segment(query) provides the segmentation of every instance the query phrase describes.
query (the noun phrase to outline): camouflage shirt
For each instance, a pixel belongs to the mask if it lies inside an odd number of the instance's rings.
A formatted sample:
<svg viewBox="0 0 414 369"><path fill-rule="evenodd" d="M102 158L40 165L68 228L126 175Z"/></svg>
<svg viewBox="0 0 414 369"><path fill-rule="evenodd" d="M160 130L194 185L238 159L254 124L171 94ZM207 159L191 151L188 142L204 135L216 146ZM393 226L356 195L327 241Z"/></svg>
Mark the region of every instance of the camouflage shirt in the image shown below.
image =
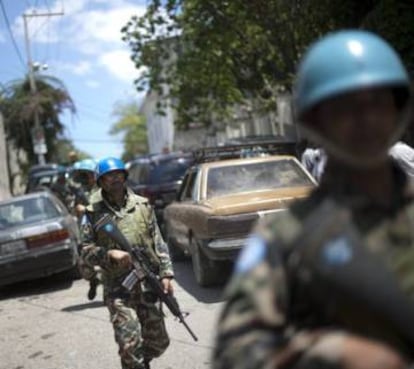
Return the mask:
<svg viewBox="0 0 414 369"><path fill-rule="evenodd" d="M83 262L88 265L96 265L101 267L103 283L108 291L119 289L123 280L129 273L131 269L127 270L118 266L110 261L107 256L107 251L111 249L121 249L118 245L107 236L101 233L94 233L92 225L104 214L110 214L112 218L131 245L140 248L150 262L153 269L157 271L160 277L173 277L173 270L167 246L163 240L152 208L149 204L146 198L135 195L132 191L128 190L126 194L126 202L124 207L118 210L114 209L102 195L102 191L98 190L91 195L90 199L91 203L87 207L87 215L82 222L81 229L83 244L81 257Z"/></svg>
<svg viewBox="0 0 414 369"><path fill-rule="evenodd" d="M214 369L293 368L331 332L351 332L394 344L393 337L388 337L386 332L370 330L362 320L363 305L351 305L345 314L351 314L348 325L332 319L329 309L346 309L347 300L339 306L332 305L334 291L311 285L312 274L300 264L303 254L319 251L316 255L328 267L333 268L352 261L354 251L341 237L342 230L350 231L363 248L380 260L385 269L395 277L405 296L412 299L414 295L414 188L400 169L394 167L394 200L392 206L378 203L355 189L348 187L339 172L331 176L326 175L321 184L308 198L292 205L289 209L261 222L250 237L237 262L234 275L226 290L226 304L220 316L213 357ZM356 288L367 287L373 275L355 282ZM400 350L401 354L413 355L411 346L411 352Z"/></svg>

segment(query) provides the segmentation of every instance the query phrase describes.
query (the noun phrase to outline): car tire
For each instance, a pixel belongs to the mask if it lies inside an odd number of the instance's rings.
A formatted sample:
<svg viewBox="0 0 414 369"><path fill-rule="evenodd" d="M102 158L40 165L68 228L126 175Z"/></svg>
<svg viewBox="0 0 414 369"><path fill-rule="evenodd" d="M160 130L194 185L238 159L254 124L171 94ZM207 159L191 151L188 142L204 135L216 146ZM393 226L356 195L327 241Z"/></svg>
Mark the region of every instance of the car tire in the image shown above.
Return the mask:
<svg viewBox="0 0 414 369"><path fill-rule="evenodd" d="M178 246L176 244L173 240L172 238L168 237L167 239L167 243L169 251L170 256L173 262L174 261L182 261L186 259L186 256L183 250Z"/></svg>
<svg viewBox="0 0 414 369"><path fill-rule="evenodd" d="M209 259L202 250L199 244L200 243L193 239L192 256L192 263L194 275L197 282L200 286L205 287L212 286L218 284L220 280L221 271L220 265L216 262Z"/></svg>
<svg viewBox="0 0 414 369"><path fill-rule="evenodd" d="M79 268L78 261L68 272L70 278L74 280L77 280L82 279L82 275Z"/></svg>

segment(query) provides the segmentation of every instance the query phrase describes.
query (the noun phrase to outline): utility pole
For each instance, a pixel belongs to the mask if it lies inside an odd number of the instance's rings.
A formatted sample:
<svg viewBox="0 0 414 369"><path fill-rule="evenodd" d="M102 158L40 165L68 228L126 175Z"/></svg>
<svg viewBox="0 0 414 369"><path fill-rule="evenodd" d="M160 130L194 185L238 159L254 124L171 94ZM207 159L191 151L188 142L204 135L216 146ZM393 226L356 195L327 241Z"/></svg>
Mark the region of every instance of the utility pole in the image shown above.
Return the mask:
<svg viewBox="0 0 414 369"><path fill-rule="evenodd" d="M26 50L28 62L28 73L31 91L32 95L36 95L37 91L36 82L35 78L34 73L33 63L31 55L30 40L28 28L28 18L35 17L40 17L61 16L65 13L61 12L52 13L51 12L47 13L41 13L23 14L24 23L25 39ZM45 164L45 156L43 155L47 153L47 148L45 140L43 128L40 123L39 118L37 107L35 107L34 116L34 125L32 133L32 138L33 146L34 150L37 155L38 159L38 164Z"/></svg>

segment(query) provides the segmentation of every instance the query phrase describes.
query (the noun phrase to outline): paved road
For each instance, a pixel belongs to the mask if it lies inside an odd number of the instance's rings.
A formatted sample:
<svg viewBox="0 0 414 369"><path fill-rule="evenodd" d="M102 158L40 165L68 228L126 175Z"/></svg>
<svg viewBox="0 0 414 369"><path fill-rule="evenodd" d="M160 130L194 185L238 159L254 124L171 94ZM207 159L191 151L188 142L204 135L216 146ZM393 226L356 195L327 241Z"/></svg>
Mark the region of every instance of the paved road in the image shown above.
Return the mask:
<svg viewBox="0 0 414 369"><path fill-rule="evenodd" d="M86 298L88 283L82 280L70 281L66 276L58 276L4 288L0 290L0 369L119 369L120 365L107 311L100 301L89 302ZM152 369L200 369L209 368L211 351L216 321L222 302L221 294L222 288L203 289L197 286L193 278L190 262L176 263L176 294L182 309L191 313L186 319L199 337L199 342L194 342L183 327L168 312L167 323L172 342L166 353L152 364Z"/></svg>

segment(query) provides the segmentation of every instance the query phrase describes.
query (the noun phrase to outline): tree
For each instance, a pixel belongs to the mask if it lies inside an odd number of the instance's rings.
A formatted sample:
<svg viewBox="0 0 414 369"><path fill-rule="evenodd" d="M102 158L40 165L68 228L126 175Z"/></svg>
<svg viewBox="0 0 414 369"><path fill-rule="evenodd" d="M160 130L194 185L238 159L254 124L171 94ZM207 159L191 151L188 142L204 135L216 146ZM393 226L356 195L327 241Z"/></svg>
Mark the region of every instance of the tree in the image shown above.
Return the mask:
<svg viewBox="0 0 414 369"><path fill-rule="evenodd" d="M113 114L117 120L112 126L109 133L113 135L123 134L124 152L122 156L123 160L127 161L138 155L147 153L148 149L147 136L147 132L145 122L143 116L138 113L138 106L133 100L128 102L118 102L113 109Z"/></svg>
<svg viewBox="0 0 414 369"><path fill-rule="evenodd" d="M298 61L307 46L315 39L325 33L336 29L362 27L376 31L395 44L409 66L414 59L410 42L414 35L414 3L407 0L250 0L234 0L230 1L214 0L170 0L166 1L150 0L146 12L142 17L133 17L122 30L124 39L129 45L137 68L148 67L136 81L137 89L152 89L162 97L161 111L170 102L177 112L177 124L185 125L193 121L200 121L209 124L212 115L226 117L234 104L241 104L250 99L255 99L265 108L274 110L276 93L281 89L291 90Z"/></svg>
<svg viewBox="0 0 414 369"><path fill-rule="evenodd" d="M54 77L36 74L35 79L37 88L37 92L33 94L30 88L29 78L27 77L21 80L15 80L8 83L4 86L1 92L0 109L1 107L4 117L4 123L7 139L12 141L16 148L24 151L28 158L28 165L36 163L36 156L33 150L32 138L31 135L32 129L35 125L34 120L35 111L38 114L40 123L44 130L48 152L45 159L54 161L57 153L59 139L64 139L64 126L58 116L66 109L73 113L75 112L75 106L67 90L62 81Z"/></svg>
<svg viewBox="0 0 414 369"><path fill-rule="evenodd" d="M79 160L85 159L91 157L91 155L81 150L77 149L71 140L67 138L59 138L56 143L56 151L55 162L67 165L69 164L68 160L70 151L71 152L76 152Z"/></svg>

